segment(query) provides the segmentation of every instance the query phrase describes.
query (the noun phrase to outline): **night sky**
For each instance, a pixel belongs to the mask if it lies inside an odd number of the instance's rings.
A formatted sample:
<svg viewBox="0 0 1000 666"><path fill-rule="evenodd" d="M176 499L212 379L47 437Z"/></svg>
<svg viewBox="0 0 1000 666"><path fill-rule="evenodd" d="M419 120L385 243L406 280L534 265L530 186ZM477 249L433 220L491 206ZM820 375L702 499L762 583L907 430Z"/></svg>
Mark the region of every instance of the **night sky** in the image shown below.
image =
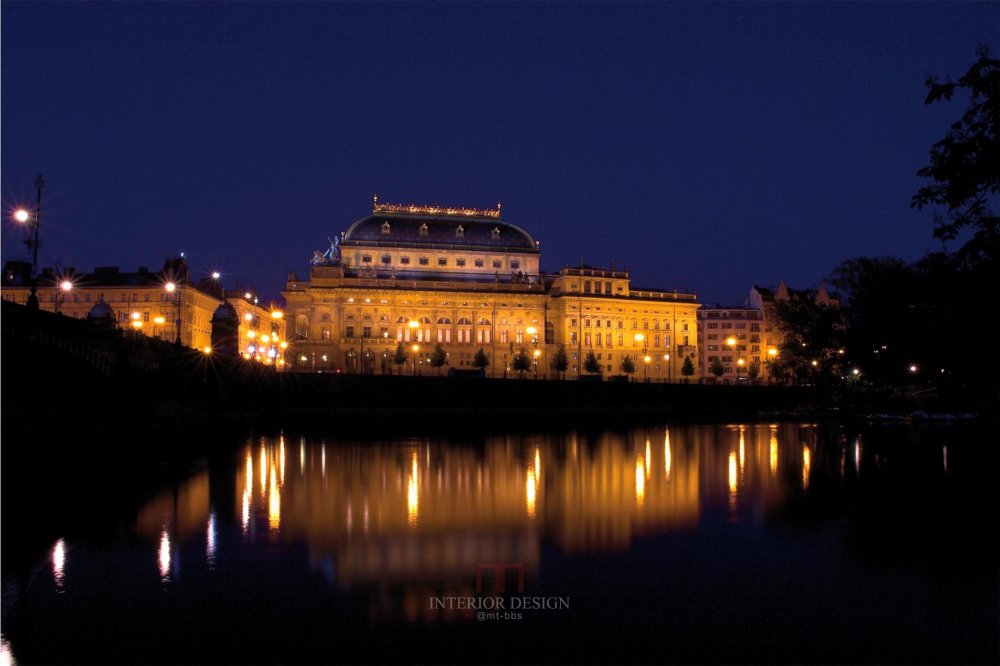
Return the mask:
<svg viewBox="0 0 1000 666"><path fill-rule="evenodd" d="M940 245L932 238L932 213L908 208L930 149L964 108L965 100L924 107L926 73L959 78L975 60L977 41L999 54L1000 3L815 3L475 4L53 3L4 1L2 5L2 137L3 260L27 257L23 233L9 219L16 204L34 201L34 177L44 174L40 265L160 267L167 256L185 252L196 275L221 270L227 287L253 287L276 297L290 269L306 277L309 257L355 219L370 212L373 192L386 202L493 207L502 200L505 220L528 229L541 243L544 270L585 263L632 269L634 285L695 290L704 302L741 303L751 283L813 286L841 260L858 255L896 255L911 260Z"/></svg>

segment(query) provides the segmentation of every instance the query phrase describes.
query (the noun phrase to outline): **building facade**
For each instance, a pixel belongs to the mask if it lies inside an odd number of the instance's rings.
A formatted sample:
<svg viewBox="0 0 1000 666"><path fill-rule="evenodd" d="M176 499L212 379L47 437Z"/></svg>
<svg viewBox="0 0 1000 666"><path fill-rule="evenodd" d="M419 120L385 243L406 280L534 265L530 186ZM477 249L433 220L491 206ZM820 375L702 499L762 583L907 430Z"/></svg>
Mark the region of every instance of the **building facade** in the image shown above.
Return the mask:
<svg viewBox="0 0 1000 666"><path fill-rule="evenodd" d="M72 269L57 272L51 269L42 269L37 279L37 294L40 309L84 319L96 303L103 302L113 310L119 328L133 330L170 342L179 340L183 345L200 349L211 349L211 320L215 311L224 300L232 304L240 317L240 348L244 357L279 365L284 364L282 342L287 348L283 312L260 306L254 294L245 292L224 292L218 279L208 277L193 283L185 258L167 259L160 271L152 271L143 266L134 272L121 271L118 267L99 267L90 273L79 273ZM28 262L10 261L5 265L2 280L2 298L25 305L30 294L31 266ZM262 346L261 341L266 335L267 340Z"/></svg>
<svg viewBox="0 0 1000 666"><path fill-rule="evenodd" d="M629 273L588 267L565 268L551 275L541 271L540 244L528 231L501 219L499 206L495 210L380 204L376 198L371 214L357 220L333 240L327 252L315 251L307 280L290 273L284 292L290 342L289 365L300 371L427 374L434 349L440 344L452 369L472 368L479 349L487 356L486 374L496 377L510 374L514 356L524 352L531 360L531 373L541 377L553 376L552 362L560 348L566 353L568 379L584 374L583 359L592 351L604 374L617 374L626 355L637 365L637 376L659 381L678 380L685 355L696 359L695 323L696 295L630 287ZM407 356L404 364L393 363L399 345Z"/></svg>

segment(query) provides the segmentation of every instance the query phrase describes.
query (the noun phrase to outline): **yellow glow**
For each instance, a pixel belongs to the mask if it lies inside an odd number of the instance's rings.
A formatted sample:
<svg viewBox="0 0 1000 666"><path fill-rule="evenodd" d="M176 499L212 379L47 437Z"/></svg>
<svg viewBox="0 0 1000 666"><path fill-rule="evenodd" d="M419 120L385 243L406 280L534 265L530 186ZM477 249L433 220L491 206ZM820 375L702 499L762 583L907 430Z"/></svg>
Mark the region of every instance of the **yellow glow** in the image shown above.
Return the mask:
<svg viewBox="0 0 1000 666"><path fill-rule="evenodd" d="M641 508L644 504L645 486L645 478L646 476L644 463L642 457L637 457L635 465L635 493L637 505Z"/></svg>
<svg viewBox="0 0 1000 666"><path fill-rule="evenodd" d="M536 447L534 455L534 468L536 472L536 477L540 478L541 474L540 455L540 451Z"/></svg>
<svg viewBox="0 0 1000 666"><path fill-rule="evenodd" d="M645 444L645 472L647 479L651 473L651 450L650 441L647 437Z"/></svg>
<svg viewBox="0 0 1000 666"><path fill-rule="evenodd" d="M165 582L169 581L170 575L171 554L170 550L171 548L169 536L167 530L164 528L161 533L158 555L159 572L161 577L161 580Z"/></svg>
<svg viewBox="0 0 1000 666"><path fill-rule="evenodd" d="M526 504L528 516L534 518L535 514L537 486L535 472L531 466L529 465L526 476Z"/></svg>
<svg viewBox="0 0 1000 666"><path fill-rule="evenodd" d="M274 319L279 320L283 318L283 312L279 310L276 310L271 312L271 316L273 320Z"/></svg>
<svg viewBox="0 0 1000 666"><path fill-rule="evenodd" d="M71 291L73 287L73 283L69 280L65 280L61 282L60 287L63 291Z"/></svg>
<svg viewBox="0 0 1000 666"><path fill-rule="evenodd" d="M647 365L648 364L651 362L651 356L647 355L644 357L644 361Z"/></svg>
<svg viewBox="0 0 1000 666"><path fill-rule="evenodd" d="M248 299L252 298L252 294L249 292L245 292L245 294L244 295L246 299Z"/></svg>
<svg viewBox="0 0 1000 666"><path fill-rule="evenodd" d="M285 446L284 442L283 437L280 437L279 442L279 462L280 478L280 482L282 486L284 485L285 475Z"/></svg>
<svg viewBox="0 0 1000 666"><path fill-rule="evenodd" d="M739 467L741 474L744 469L745 461L745 442L744 427L741 425L739 433Z"/></svg>
<svg viewBox="0 0 1000 666"><path fill-rule="evenodd" d="M64 572L65 566L65 543L63 539L59 539L53 547L52 556L53 577L56 587L60 590L62 589L65 581L65 576Z"/></svg>
<svg viewBox="0 0 1000 666"><path fill-rule="evenodd" d="M419 508L418 475L418 470L417 455L415 451L412 456L410 472L407 485L407 499L408 521L411 526L415 526L417 521Z"/></svg>
<svg viewBox="0 0 1000 666"><path fill-rule="evenodd" d="M262 334L261 340L263 343L267 343L270 342L270 338L268 335L264 334L263 336Z"/></svg>
<svg viewBox="0 0 1000 666"><path fill-rule="evenodd" d="M636 342L642 342L645 338L645 337L642 333L638 333L634 335L634 338Z"/></svg>
<svg viewBox="0 0 1000 666"><path fill-rule="evenodd" d="M212 350L211 347L206 346L206 347L203 348L203 353L207 354L211 354Z"/></svg>
<svg viewBox="0 0 1000 666"><path fill-rule="evenodd" d="M775 432L772 430L769 441L769 466L770 472L773 476L777 470L778 458L778 443Z"/></svg>
<svg viewBox="0 0 1000 666"><path fill-rule="evenodd" d="M250 339L254 339L256 336L256 332L252 330L251 330L247 332L247 337Z"/></svg>
<svg viewBox="0 0 1000 666"><path fill-rule="evenodd" d="M261 445L260 452L260 489L262 498L266 490L267 472L267 454L263 445Z"/></svg>
<svg viewBox="0 0 1000 666"><path fill-rule="evenodd" d="M730 337L726 339L726 345L729 346L735 346L737 342L735 338L731 337Z"/></svg>
<svg viewBox="0 0 1000 666"><path fill-rule="evenodd" d="M251 313L247 313L244 315L244 319L249 322L253 320L253 314Z"/></svg>
<svg viewBox="0 0 1000 666"><path fill-rule="evenodd" d="M534 335L537 333L537 329L533 326L530 326L526 328L526 332L530 335Z"/></svg>
<svg viewBox="0 0 1000 666"><path fill-rule="evenodd" d="M161 316L158 316L154 318L154 323L158 325L161 325L165 323L165 317Z"/></svg>
<svg viewBox="0 0 1000 666"><path fill-rule="evenodd" d="M416 344L415 343L412 347L412 351L415 353L419 352L420 347Z"/></svg>
<svg viewBox="0 0 1000 666"><path fill-rule="evenodd" d="M745 360L743 358L739 358L737 361L737 365L742 366L746 365L745 364Z"/></svg>
<svg viewBox="0 0 1000 666"><path fill-rule="evenodd" d="M736 454L731 452L728 458L728 481L730 494L733 495L737 492L738 476Z"/></svg>
<svg viewBox="0 0 1000 666"><path fill-rule="evenodd" d="M277 487L276 474L275 467L272 465L270 469L268 497L268 520L270 529L277 529L280 525L280 519L281 505L280 494Z"/></svg>
<svg viewBox="0 0 1000 666"><path fill-rule="evenodd" d="M778 352L777 348L772 347L770 348L769 348L767 352L769 356L773 356L771 357L777 356Z"/></svg>
<svg viewBox="0 0 1000 666"><path fill-rule="evenodd" d="M165 290L169 293L173 293L176 289L176 284L172 282L167 282L164 286Z"/></svg>
<svg viewBox="0 0 1000 666"><path fill-rule="evenodd" d="M14 218L17 222L21 223L25 223L30 219L30 215L27 210L23 209L17 209L14 214Z"/></svg>
<svg viewBox="0 0 1000 666"><path fill-rule="evenodd" d="M539 358L541 354L541 351L539 350L535 350L533 354L535 359Z"/></svg>
<svg viewBox="0 0 1000 666"><path fill-rule="evenodd" d="M408 323L409 328L413 329L417 329L420 325L418 321L414 320L410 320Z"/></svg>
<svg viewBox="0 0 1000 666"><path fill-rule="evenodd" d="M131 313L131 319L134 320L138 320L141 318L141 314L136 311Z"/></svg>
<svg viewBox="0 0 1000 666"><path fill-rule="evenodd" d="M242 495L242 510L241 514L242 522L242 528L244 532L247 530L249 522L250 510L250 495L249 486L247 486Z"/></svg>
<svg viewBox="0 0 1000 666"><path fill-rule="evenodd" d="M132 321L132 326L136 329L141 329L143 326L143 322L139 320L136 320Z"/></svg>
<svg viewBox="0 0 1000 666"><path fill-rule="evenodd" d="M665 434L664 447L664 457L665 477L669 482L672 466L672 457L669 433L669 429L667 429Z"/></svg>
<svg viewBox="0 0 1000 666"><path fill-rule="evenodd" d="M376 201L373 205L373 212L398 212L419 213L440 214L452 216L459 216L490 217L499 219L500 215L500 210L499 203L496 210L479 209L438 206L390 204L380 203Z"/></svg>
<svg viewBox="0 0 1000 666"><path fill-rule="evenodd" d="M811 451L807 446L803 446L802 457L803 464L802 471L803 489L808 488L810 469L811 471Z"/></svg>
<svg viewBox="0 0 1000 666"><path fill-rule="evenodd" d="M814 367L818 366L818 361L814 360L811 363L812 366Z"/></svg>

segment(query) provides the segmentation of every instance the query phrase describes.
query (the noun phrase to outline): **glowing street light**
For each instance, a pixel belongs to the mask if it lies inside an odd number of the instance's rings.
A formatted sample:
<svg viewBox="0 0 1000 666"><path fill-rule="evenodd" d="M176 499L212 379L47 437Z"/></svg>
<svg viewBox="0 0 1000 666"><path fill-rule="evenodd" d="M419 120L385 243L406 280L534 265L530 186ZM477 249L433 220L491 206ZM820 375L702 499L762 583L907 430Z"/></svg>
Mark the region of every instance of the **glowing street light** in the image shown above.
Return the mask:
<svg viewBox="0 0 1000 666"><path fill-rule="evenodd" d="M33 228L33 239L26 240L26 245L33 251L30 295L27 302L28 309L37 310L39 306L37 295L37 267L39 240L39 225L41 193L45 183L40 173L34 184L37 191L37 197ZM26 223L31 219L28 211L22 208L14 212L14 220L22 224Z"/></svg>
<svg viewBox="0 0 1000 666"><path fill-rule="evenodd" d="M413 376L416 376L417 357L420 347L418 344L412 344L412 350L414 355L413 362ZM410 322L411 326L416 322Z"/></svg>
<svg viewBox="0 0 1000 666"><path fill-rule="evenodd" d="M15 211L14 216L15 221L19 223L26 223L30 219L30 215L28 211L22 208Z"/></svg>
<svg viewBox="0 0 1000 666"><path fill-rule="evenodd" d="M221 278L221 274L217 271L213 271L211 274L211 277L216 280L218 280Z"/></svg>

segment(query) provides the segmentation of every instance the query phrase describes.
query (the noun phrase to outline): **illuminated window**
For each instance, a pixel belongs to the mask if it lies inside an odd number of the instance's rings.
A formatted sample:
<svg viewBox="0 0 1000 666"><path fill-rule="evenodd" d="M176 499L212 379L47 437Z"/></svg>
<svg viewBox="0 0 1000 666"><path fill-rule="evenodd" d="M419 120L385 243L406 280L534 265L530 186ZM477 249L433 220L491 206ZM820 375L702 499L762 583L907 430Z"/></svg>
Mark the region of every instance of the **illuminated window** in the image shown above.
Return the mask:
<svg viewBox="0 0 1000 666"><path fill-rule="evenodd" d="M321 338L324 340L329 340L330 338L330 329L328 328L323 328L321 332Z"/></svg>

